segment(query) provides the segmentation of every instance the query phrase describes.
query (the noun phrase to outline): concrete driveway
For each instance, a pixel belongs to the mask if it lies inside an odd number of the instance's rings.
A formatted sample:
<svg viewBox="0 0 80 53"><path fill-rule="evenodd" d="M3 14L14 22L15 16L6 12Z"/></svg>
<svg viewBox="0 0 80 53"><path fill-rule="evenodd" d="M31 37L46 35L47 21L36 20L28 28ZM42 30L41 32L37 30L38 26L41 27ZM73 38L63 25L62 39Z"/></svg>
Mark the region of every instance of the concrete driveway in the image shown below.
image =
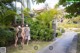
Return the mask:
<svg viewBox="0 0 80 53"><path fill-rule="evenodd" d="M77 41L77 33L72 31L68 31L64 33L61 38L58 39L48 46L44 48L37 52L38 53L76 53L76 49Z"/></svg>

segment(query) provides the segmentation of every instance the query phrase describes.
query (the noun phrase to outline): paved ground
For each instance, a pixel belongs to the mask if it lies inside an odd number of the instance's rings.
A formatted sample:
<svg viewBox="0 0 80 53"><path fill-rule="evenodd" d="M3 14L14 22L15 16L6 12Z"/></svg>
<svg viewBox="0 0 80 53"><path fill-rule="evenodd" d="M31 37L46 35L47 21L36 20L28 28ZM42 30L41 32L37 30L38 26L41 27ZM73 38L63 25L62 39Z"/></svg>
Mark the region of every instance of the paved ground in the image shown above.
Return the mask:
<svg viewBox="0 0 80 53"><path fill-rule="evenodd" d="M68 31L64 33L61 38L58 39L50 45L43 49L37 52L38 53L76 53L76 47L77 43L76 45L77 41L77 35L76 37L77 33L75 32Z"/></svg>

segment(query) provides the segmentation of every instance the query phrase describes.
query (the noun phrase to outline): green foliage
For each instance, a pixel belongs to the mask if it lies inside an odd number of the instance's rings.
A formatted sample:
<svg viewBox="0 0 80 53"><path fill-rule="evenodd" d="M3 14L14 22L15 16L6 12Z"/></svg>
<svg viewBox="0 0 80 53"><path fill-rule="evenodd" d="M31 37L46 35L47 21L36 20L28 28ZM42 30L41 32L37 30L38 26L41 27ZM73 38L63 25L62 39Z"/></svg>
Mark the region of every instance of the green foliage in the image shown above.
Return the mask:
<svg viewBox="0 0 80 53"><path fill-rule="evenodd" d="M13 21L14 23L15 15L16 15L15 8L12 4L12 1L14 0L1 0L0 5L0 24L3 25L7 25L7 26L12 24Z"/></svg>
<svg viewBox="0 0 80 53"><path fill-rule="evenodd" d="M73 23L80 23L80 16L78 16L72 19Z"/></svg>
<svg viewBox="0 0 80 53"><path fill-rule="evenodd" d="M65 2L68 0L59 0L59 5L62 5L66 7L65 10L66 8L66 12L70 13L70 15L75 16L80 15L80 2Z"/></svg>
<svg viewBox="0 0 80 53"><path fill-rule="evenodd" d="M27 21L28 25L29 24L31 31L31 36L32 40L38 40L45 41L49 41L53 39L53 33L52 24L52 20L53 20L55 15L57 14L57 10L53 9L52 9L48 11L45 11L39 14L34 18L28 18L24 21Z"/></svg>
<svg viewBox="0 0 80 53"><path fill-rule="evenodd" d="M37 19L42 21L42 23L46 24L53 20L55 15L58 14L58 11L54 9L50 9L52 10L41 12L43 13L39 13L41 14L37 16Z"/></svg>
<svg viewBox="0 0 80 53"><path fill-rule="evenodd" d="M13 27L12 30L9 28L0 27L0 47L3 46L8 46L12 44L14 40L15 36L14 34L15 34Z"/></svg>
<svg viewBox="0 0 80 53"><path fill-rule="evenodd" d="M70 15L65 15L65 18L72 18L73 15L69 14Z"/></svg>
<svg viewBox="0 0 80 53"><path fill-rule="evenodd" d="M16 0L0 0L1 3L7 4L12 2Z"/></svg>
<svg viewBox="0 0 80 53"><path fill-rule="evenodd" d="M61 36L63 34L58 30L57 29L56 34L57 36Z"/></svg>
<svg viewBox="0 0 80 53"><path fill-rule="evenodd" d="M31 36L33 40L38 40L47 41L52 40L52 32L53 32L50 28L49 29L47 25L42 25L44 24L38 23L41 21L35 21L37 22L31 21L30 22L28 21L29 26L30 24L31 32Z"/></svg>
<svg viewBox="0 0 80 53"><path fill-rule="evenodd" d="M11 24L15 17L16 13L15 12L11 10L7 10L4 14L3 12L3 15L0 15L0 23L3 25L11 25Z"/></svg>
<svg viewBox="0 0 80 53"><path fill-rule="evenodd" d="M65 3L67 1L65 0L59 0L59 3L60 5Z"/></svg>
<svg viewBox="0 0 80 53"><path fill-rule="evenodd" d="M80 28L79 24L64 24L66 23L59 25L60 27L67 28Z"/></svg>
<svg viewBox="0 0 80 53"><path fill-rule="evenodd" d="M66 32L65 31L65 29L61 27L58 27L58 29L56 29L62 33Z"/></svg>
<svg viewBox="0 0 80 53"><path fill-rule="evenodd" d="M45 1L45 0L34 0L38 3L46 2Z"/></svg>
<svg viewBox="0 0 80 53"><path fill-rule="evenodd" d="M30 13L30 9L29 8L25 8L23 12L25 14L23 15L29 18L30 16L29 11Z"/></svg>

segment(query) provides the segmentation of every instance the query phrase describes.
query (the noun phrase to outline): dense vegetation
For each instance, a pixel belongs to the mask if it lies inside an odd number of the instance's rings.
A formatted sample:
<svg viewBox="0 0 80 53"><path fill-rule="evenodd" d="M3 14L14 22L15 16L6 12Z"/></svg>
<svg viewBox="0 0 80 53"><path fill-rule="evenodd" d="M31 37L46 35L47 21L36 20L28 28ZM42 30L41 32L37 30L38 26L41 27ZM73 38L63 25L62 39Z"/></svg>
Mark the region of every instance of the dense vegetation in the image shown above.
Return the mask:
<svg viewBox="0 0 80 53"><path fill-rule="evenodd" d="M52 23L53 17L56 13L57 15L57 11L53 9L52 10L46 11L43 12L37 15L36 17L32 18L27 18L27 22L30 26L31 30L31 35L33 40L38 40L49 41L53 39L53 34Z"/></svg>
<svg viewBox="0 0 80 53"><path fill-rule="evenodd" d="M75 16L80 15L80 2L76 2L80 0L74 0L71 2L68 0L59 0L59 5L63 5L65 8L66 12L70 13L67 15L70 17L71 17Z"/></svg>
<svg viewBox="0 0 80 53"><path fill-rule="evenodd" d="M34 16L30 14L30 10L28 8L24 8L22 14L24 14L24 22L25 24L29 24L29 25L31 32L31 39L32 41L36 40L37 42L37 40L42 41L49 41L53 40L53 34L54 32L52 23L53 23L54 18L58 18L58 19L63 17L61 16L64 16L62 12L60 14L60 11L55 8L54 9L46 10L46 9L42 11L44 12L40 12L38 13L35 12L33 13L37 15L34 15ZM14 43L15 34L14 25L16 24L21 25L22 24L22 20L21 13L19 16L16 12L16 9L12 2L16 0L7 0L8 1L4 0L0 0L0 46L6 46L10 45ZM78 28L80 27L76 25L76 24L80 23L80 16L77 16L78 14L76 13L78 13L80 9L78 5L79 4L80 4L80 3L76 3L72 3L72 5L67 6L68 4L63 4L67 1L63 0L65 1L60 0L60 1L59 5L63 5L67 7L65 8L68 13L69 13L69 17L68 14L66 17L70 18L70 17L74 16L75 13L76 16L77 17L75 17L71 19L69 19L71 20L66 23L68 24L63 23L65 24L61 24L61 27L59 24L59 28L57 28L56 32L57 30L56 35L59 35L57 36L63 35L61 34L65 32L64 28L67 28L71 26L71 27L78 27ZM35 0L37 3L43 2L46 0ZM17 0L19 3L20 1ZM76 7L76 8L73 7L77 6ZM15 19L16 16L17 19ZM68 10L71 9L73 10ZM76 9L77 7L77 11ZM75 26L74 25L75 23Z"/></svg>
<svg viewBox="0 0 80 53"><path fill-rule="evenodd" d="M15 33L14 28L1 27L0 28L0 47L3 46L9 46L14 43L15 35Z"/></svg>
<svg viewBox="0 0 80 53"><path fill-rule="evenodd" d="M29 12L31 11L27 8L24 8L22 13L24 14L24 22L25 24L29 24L31 31L31 40L35 41L33 40L47 41L51 41L53 38L53 34L54 30L52 28L52 22L54 19L55 15L59 14L57 10L55 9L47 10L43 10L45 11L41 12L34 16L31 16ZM16 9L12 2L16 0L10 0L4 1L6 0L3 1L1 0L0 5L0 46L7 46L13 44L14 44L15 34L14 25L16 24L21 25L22 22L21 15L19 15L16 13ZM61 31L60 33L58 29L57 31L57 35L60 36L61 35ZM43 2L46 0L43 1L41 0L35 0L38 2L36 3ZM16 16L17 19L15 19ZM20 2L19 0L18 2Z"/></svg>

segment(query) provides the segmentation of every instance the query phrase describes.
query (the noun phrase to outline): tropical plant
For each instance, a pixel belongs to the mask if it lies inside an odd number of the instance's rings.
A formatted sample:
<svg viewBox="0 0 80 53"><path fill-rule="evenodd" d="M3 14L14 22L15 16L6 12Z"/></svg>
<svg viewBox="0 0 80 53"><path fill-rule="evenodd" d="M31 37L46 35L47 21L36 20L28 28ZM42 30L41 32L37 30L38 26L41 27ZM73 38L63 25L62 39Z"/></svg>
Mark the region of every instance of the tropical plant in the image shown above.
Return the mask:
<svg viewBox="0 0 80 53"><path fill-rule="evenodd" d="M52 10L42 12L35 17L33 18L26 18L26 20L25 20L27 23L27 25L28 23L31 29L31 34L32 40L38 40L45 41L49 41L53 39L53 35L52 22L54 18L55 15L58 14L58 11L54 9L50 9Z"/></svg>
<svg viewBox="0 0 80 53"><path fill-rule="evenodd" d="M12 0L7 0L9 1L1 0L0 5L0 24L5 25L11 25L12 23L13 21L14 23L15 14L16 16L15 8L12 3L14 1Z"/></svg>
<svg viewBox="0 0 80 53"><path fill-rule="evenodd" d="M12 24L12 23L14 20L16 13L15 12L11 10L8 10L4 12L3 15L0 15L0 24L4 25L8 25L7 26Z"/></svg>

